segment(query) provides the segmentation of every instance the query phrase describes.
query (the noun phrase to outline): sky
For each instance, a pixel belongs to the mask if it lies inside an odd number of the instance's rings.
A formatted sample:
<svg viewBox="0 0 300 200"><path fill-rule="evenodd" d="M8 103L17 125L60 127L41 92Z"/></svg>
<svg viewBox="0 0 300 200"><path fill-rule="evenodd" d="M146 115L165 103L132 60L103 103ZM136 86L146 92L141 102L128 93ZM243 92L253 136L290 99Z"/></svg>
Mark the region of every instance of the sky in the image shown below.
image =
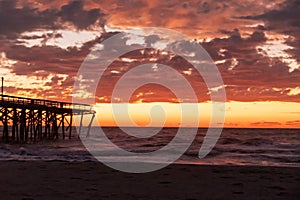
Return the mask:
<svg viewBox="0 0 300 200"><path fill-rule="evenodd" d="M100 0L72 1L62 0L53 1L47 0L0 0L0 76L5 77L5 94L72 102L74 82L78 78L77 73L81 65L96 45L115 34L128 32L145 27L157 27L166 28L186 35L190 41L202 46L208 53L220 73L224 83L222 86L226 92L225 127L300 127L300 2L296 0L209 0L205 1L147 0ZM101 78L94 97L98 120L104 125L115 125L116 123L112 115L111 101L121 104L129 104L131 117L137 125L157 125L158 115L151 122L149 112L159 101L165 112L167 126L180 126L180 103L194 103L200 110L200 126L208 126L211 118L211 100L212 88L207 88L203 80L191 65L179 56L152 48L144 50L126 53L110 64ZM149 77L153 71L159 79L176 80L167 72L163 72L157 62L173 67L176 71L189 81L195 91L198 100L179 99L172 89L155 84L142 85L133 92L128 103L122 94L112 97L112 92L116 84L121 77L136 66L147 63L152 63L151 72L130 76L131 80L137 80L142 77ZM157 44L161 37L155 34L142 38ZM124 119L120 125L131 124ZM133 38L135 42L139 39Z"/></svg>

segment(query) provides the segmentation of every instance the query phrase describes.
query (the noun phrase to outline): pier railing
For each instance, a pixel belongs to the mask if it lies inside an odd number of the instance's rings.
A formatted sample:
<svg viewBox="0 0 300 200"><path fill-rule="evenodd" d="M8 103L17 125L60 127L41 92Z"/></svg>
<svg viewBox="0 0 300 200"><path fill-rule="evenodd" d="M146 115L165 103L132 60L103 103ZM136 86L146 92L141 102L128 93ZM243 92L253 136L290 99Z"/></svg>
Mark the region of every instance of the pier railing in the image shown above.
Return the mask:
<svg viewBox="0 0 300 200"><path fill-rule="evenodd" d="M88 104L73 103L54 101L50 100L34 99L30 98L13 96L9 95L0 95L0 103L10 103L18 105L28 105L28 106L32 105L39 106L43 106L51 108L71 109L74 110L92 112L94 112L93 106Z"/></svg>
<svg viewBox="0 0 300 200"><path fill-rule="evenodd" d="M92 105L76 103L71 103L48 100L37 99L7 95L0 95L0 122L2 126L2 140L6 142L10 141L24 142L41 140L46 138L51 139L59 139L59 129L61 129L63 139L66 137L65 132L69 130L69 137L71 140L73 117L75 115L81 115L78 134L80 134L84 115L92 115L88 127L87 135L89 135L90 129L96 113ZM11 134L9 131L9 126L11 126Z"/></svg>

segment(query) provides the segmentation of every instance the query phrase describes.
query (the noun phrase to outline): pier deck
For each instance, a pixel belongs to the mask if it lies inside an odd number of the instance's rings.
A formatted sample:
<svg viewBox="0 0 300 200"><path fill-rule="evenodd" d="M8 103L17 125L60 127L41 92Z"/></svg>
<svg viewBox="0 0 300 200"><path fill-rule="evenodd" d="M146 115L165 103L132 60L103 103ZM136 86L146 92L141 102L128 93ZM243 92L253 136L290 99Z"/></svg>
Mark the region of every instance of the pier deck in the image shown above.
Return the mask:
<svg viewBox="0 0 300 200"><path fill-rule="evenodd" d="M7 142L12 141L22 142L35 141L45 139L56 139L60 138L65 139L67 130L69 132L68 137L71 138L73 117L75 115L80 115L81 117L79 131L79 135L81 129L84 115L92 115L88 128L88 135L93 120L95 116L95 112L92 105L75 103L71 103L47 100L28 98L6 95L0 95L0 122L2 122L3 128L2 140ZM9 131L9 126L11 126L11 134ZM59 130L61 130L61 134L59 134Z"/></svg>

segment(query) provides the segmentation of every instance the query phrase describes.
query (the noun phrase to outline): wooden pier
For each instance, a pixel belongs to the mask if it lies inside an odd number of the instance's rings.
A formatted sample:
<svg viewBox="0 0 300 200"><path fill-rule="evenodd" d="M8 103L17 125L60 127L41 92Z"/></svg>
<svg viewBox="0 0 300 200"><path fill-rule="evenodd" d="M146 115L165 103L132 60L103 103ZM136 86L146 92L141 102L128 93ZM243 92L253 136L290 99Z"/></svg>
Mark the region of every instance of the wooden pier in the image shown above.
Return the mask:
<svg viewBox="0 0 300 200"><path fill-rule="evenodd" d="M6 95L0 95L0 122L2 122L3 133L0 139L5 142L13 141L22 143L39 141L45 139L57 139L61 138L64 139L67 137L71 140L73 116L76 115L82 116L80 118L79 135L82 127L84 115L92 115L88 128L88 135L93 120L95 116L95 112L91 105L83 104L70 103L46 100L39 99L35 99Z"/></svg>

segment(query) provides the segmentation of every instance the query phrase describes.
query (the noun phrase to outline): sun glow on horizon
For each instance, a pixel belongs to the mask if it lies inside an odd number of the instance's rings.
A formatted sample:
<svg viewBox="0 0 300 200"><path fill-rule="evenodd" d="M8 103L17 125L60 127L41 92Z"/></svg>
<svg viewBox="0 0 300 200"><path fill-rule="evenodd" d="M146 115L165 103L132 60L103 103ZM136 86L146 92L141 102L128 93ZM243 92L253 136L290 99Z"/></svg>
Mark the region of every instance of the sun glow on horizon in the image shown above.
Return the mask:
<svg viewBox="0 0 300 200"><path fill-rule="evenodd" d="M300 103L288 102L237 102L234 101L226 103L225 119L224 127L249 128L300 128ZM136 126L141 127L154 126L161 126L162 120L165 127L191 127L189 123L181 124L181 108L182 104L176 103L169 103L165 102L161 103L154 102L152 103L141 103L119 104L125 107L119 106L119 109L128 109L128 114L133 121L128 121L128 119L119 119L117 124L113 114L112 104L106 103L100 103L95 105L95 109L97 113L96 118L93 124L95 126ZM212 102L206 102L204 103L196 103L199 111L199 122L198 127L209 127L211 122L212 112ZM164 116L158 115L154 112L151 113L151 108L158 105L164 110ZM211 125L211 127L220 127L220 125L216 124L215 125Z"/></svg>

